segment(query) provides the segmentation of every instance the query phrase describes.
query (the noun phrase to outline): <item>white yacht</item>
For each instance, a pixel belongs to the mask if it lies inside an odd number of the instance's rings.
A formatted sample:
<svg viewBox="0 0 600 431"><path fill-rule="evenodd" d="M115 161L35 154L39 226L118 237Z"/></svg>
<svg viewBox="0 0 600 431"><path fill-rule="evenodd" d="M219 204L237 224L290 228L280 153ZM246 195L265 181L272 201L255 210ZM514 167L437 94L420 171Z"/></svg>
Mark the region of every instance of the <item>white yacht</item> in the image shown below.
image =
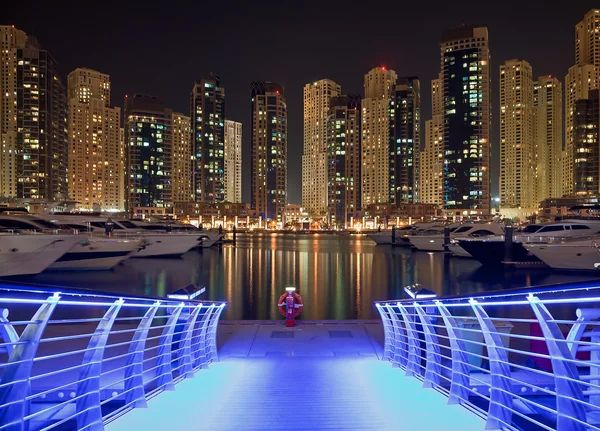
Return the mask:
<svg viewBox="0 0 600 431"><path fill-rule="evenodd" d="M392 231L390 230L382 230L382 231L367 233L366 236L368 238L375 242L378 245L383 245L392 244Z"/></svg>
<svg viewBox="0 0 600 431"><path fill-rule="evenodd" d="M524 247L533 255L551 268L561 270L600 271L600 237L596 236L591 238L566 240L560 243L544 244L524 244Z"/></svg>
<svg viewBox="0 0 600 431"><path fill-rule="evenodd" d="M130 257L144 246L141 239L117 239L94 236L84 234L87 230L85 225L81 224L61 225L31 215L24 214L20 215L0 215L0 229L17 232L48 232L74 235L76 239L71 249L61 256L46 269L61 271L92 270L109 270Z"/></svg>
<svg viewBox="0 0 600 431"><path fill-rule="evenodd" d="M496 235L500 235L503 233L502 226L497 223L472 223L467 224L450 225L450 235L451 239L462 238L475 238L490 237ZM426 230L422 235L414 235L409 237L410 243L416 248L421 251L444 251L444 234L443 227L441 232L437 229L428 235Z"/></svg>
<svg viewBox="0 0 600 431"><path fill-rule="evenodd" d="M225 237L225 233L220 233L215 230L201 230L192 225L175 222L171 223L155 223L136 220L119 220L119 224L128 226L132 229L137 229L137 231L148 232L165 231L169 230L172 232L192 234L199 234L202 240L200 246L204 248L208 248L218 243Z"/></svg>
<svg viewBox="0 0 600 431"><path fill-rule="evenodd" d="M542 264L541 260L527 250L523 245L528 244L548 244L562 241L569 238L583 238L592 236L600 232L600 223L596 222L573 221L569 221L529 225L519 232L514 232L512 246L512 263L521 266L538 266ZM500 235L482 239L466 238L458 238L457 243L474 258L485 265L500 265L504 262L505 250L504 235Z"/></svg>
<svg viewBox="0 0 600 431"><path fill-rule="evenodd" d="M130 220L111 218L113 228L111 238L132 240L143 239L143 247L131 255L132 258L155 257L178 257L199 246L202 240L202 231L176 231L167 232L168 228L164 225L159 225L160 229L151 227L146 229L139 227ZM71 227L82 226L97 235L104 235L109 217L69 215L51 215L46 218L52 222Z"/></svg>
<svg viewBox="0 0 600 431"><path fill-rule="evenodd" d="M35 275L45 270L63 256L79 242L81 238L73 235L47 234L37 234L33 233L21 234L6 232L0 233L0 277L6 277L28 275Z"/></svg>

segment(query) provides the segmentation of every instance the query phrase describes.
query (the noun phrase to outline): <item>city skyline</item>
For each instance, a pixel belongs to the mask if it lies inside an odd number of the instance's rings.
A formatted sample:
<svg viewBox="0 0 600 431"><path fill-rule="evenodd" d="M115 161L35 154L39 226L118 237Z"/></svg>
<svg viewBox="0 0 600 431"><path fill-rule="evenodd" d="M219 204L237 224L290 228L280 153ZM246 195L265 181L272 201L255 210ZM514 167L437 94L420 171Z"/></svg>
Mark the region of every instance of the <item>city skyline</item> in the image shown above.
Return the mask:
<svg viewBox="0 0 600 431"><path fill-rule="evenodd" d="M189 90L194 81L211 72L219 75L223 86L227 89L227 119L249 124L249 83L255 79L273 80L285 86L289 115L289 159L294 160L302 156L302 89L306 83L326 78L339 83L346 93L362 93L362 76L375 66L385 65L401 76L417 75L421 81L421 100L430 101L429 83L439 71L439 41L444 30L464 22L487 26L490 34L492 86L492 195L498 195L499 158L498 105L498 66L512 57L529 61L536 75L556 75L562 83L568 69L575 64L574 42L576 25L590 9L598 4L583 2L576 7L561 11L546 10L533 3L525 5L520 14L513 16L512 10L503 6L483 5L476 9L458 5L449 8L426 6L390 6L390 11L396 10L412 14L416 19L401 28L394 24L393 13L375 17L376 10L347 8L336 20L367 23L363 35L353 32L349 46L339 46L339 52L333 56L326 45L315 47L312 41L335 31L336 25L326 26L327 20L334 20L333 9L326 5L315 24L318 28L303 41L292 36L301 29L294 18L296 9L310 6L286 5L279 9L262 11L271 17L280 12L291 18L275 25L272 32L257 33L248 38L244 36L254 12L242 4L233 9L231 19L219 24L224 49L206 52L201 56L182 56L180 52L189 50L189 43L172 43L186 40L184 26L194 14L169 11L152 17L144 10L127 5L111 16L111 32L93 30L104 23L101 12L96 20L80 22L69 18L83 12L79 8L69 9L39 7L20 11L9 11L6 22L36 37L56 60L61 77L80 67L87 67L111 75L113 105L120 106L125 94L143 93L155 95L175 111L187 114L189 109ZM165 64L152 63L148 49L157 49L155 43L146 47L136 42L146 35L159 43L155 28L181 35L161 42L158 46L169 46ZM289 202L301 202L301 166L291 162L288 175ZM244 172L250 172L250 135L244 134ZM431 104L423 103L421 115L423 131L426 119L431 118ZM249 183L244 181L243 201L250 202ZM512 24L510 32L501 27L508 18ZM133 60L128 51L133 49L139 53ZM164 20L164 26L147 25ZM263 48L275 43L266 53ZM370 34L368 28L379 30ZM426 16L427 27L422 26ZM127 34L135 35L130 41Z"/></svg>

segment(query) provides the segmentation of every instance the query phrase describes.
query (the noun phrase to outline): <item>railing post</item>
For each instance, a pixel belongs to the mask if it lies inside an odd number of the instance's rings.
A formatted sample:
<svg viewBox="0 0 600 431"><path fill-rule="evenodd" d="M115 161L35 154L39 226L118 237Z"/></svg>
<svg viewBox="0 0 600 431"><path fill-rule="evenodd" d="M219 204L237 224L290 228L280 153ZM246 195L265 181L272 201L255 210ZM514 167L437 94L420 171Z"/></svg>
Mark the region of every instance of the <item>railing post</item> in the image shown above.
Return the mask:
<svg viewBox="0 0 600 431"><path fill-rule="evenodd" d="M384 331L384 348L383 355L382 359L390 361L393 359L393 349L392 338L394 335L394 331L389 313L387 310L388 306L384 306L377 304L377 308L381 317Z"/></svg>
<svg viewBox="0 0 600 431"><path fill-rule="evenodd" d="M397 314L393 309L393 306L387 305L388 310L394 330L394 341L392 354L393 354L392 360L401 367L407 368L409 353L408 348L409 350L408 342L406 334L406 330L403 326Z"/></svg>
<svg viewBox="0 0 600 431"><path fill-rule="evenodd" d="M211 319L209 323L208 333L206 340L206 344L208 352L207 354L207 363L213 362L218 362L217 344L216 344L218 324L221 314L224 308L224 304L220 304L222 305L215 306L215 310L211 315Z"/></svg>
<svg viewBox="0 0 600 431"><path fill-rule="evenodd" d="M174 390L174 382L172 368L172 351L173 335L180 315L183 309L184 303L180 303L173 311L166 324L162 332L159 342L159 346L157 352L157 388L163 388L163 390Z"/></svg>
<svg viewBox="0 0 600 431"><path fill-rule="evenodd" d="M102 416L102 412L100 402L100 377L102 370L102 364L104 353L108 338L116 317L124 301L120 299L115 301L98 324L96 329L89 342L82 361L82 365L86 365L80 371L76 392L77 396L76 407L76 411L80 412L77 416L77 429L84 429L92 431L104 431Z"/></svg>
<svg viewBox="0 0 600 431"><path fill-rule="evenodd" d="M420 354L420 341L414 322L413 316L409 314L408 310L402 304L397 303L404 320L408 341L408 360L406 370L406 376L412 376L416 374L420 374L421 355Z"/></svg>
<svg viewBox="0 0 600 431"><path fill-rule="evenodd" d="M147 399L146 401L143 379L143 365L144 351L148 334L153 320L160 304L160 301L156 301L146 312L134 334L126 361L127 367L125 370L124 384L125 398L125 405L133 404L133 408L147 407Z"/></svg>
<svg viewBox="0 0 600 431"><path fill-rule="evenodd" d="M501 429L511 425L512 421L512 412L513 398L511 394L512 390L511 381L505 377L512 375L511 373L506 350L503 348L503 344L494 324L490 319L483 307L476 300L472 299L469 301L477 319L482 331L487 349L491 375L490 400L488 410L488 415L486 425L486 429Z"/></svg>
<svg viewBox="0 0 600 431"><path fill-rule="evenodd" d="M9 310L0 308L0 339L5 343L18 343L19 337L16 331L10 322L8 318ZM8 344L5 348L6 354L10 357L16 345L14 344Z"/></svg>
<svg viewBox="0 0 600 431"><path fill-rule="evenodd" d="M425 336L426 348L426 367L424 379L424 387L427 388L440 385L441 367L441 362L440 349L437 334L435 329L431 323L430 317L426 312L419 304L415 302L414 305L416 311L419 316Z"/></svg>
<svg viewBox="0 0 600 431"><path fill-rule="evenodd" d="M41 305L19 338L19 342L23 343L15 346L9 357L7 365L0 381L0 405L4 406L0 411L0 424L5 425L4 431L22 431L30 428L24 423L24 418L29 409L29 403L26 399L30 388L30 376L33 363L40 341L48 322L60 299L59 294L54 294Z"/></svg>
<svg viewBox="0 0 600 431"><path fill-rule="evenodd" d="M452 362L452 371L449 398L448 404L458 404L462 401L468 401L469 393L468 389L470 386L470 373L465 345L455 320L444 304L440 301L436 301L439 312L443 319L449 340Z"/></svg>
<svg viewBox="0 0 600 431"><path fill-rule="evenodd" d="M212 313L215 308L214 304L209 305L199 321L198 328L194 331L197 335L193 336L191 346L191 352L193 369L195 369L203 364L202 359L206 359L206 336Z"/></svg>
<svg viewBox="0 0 600 431"><path fill-rule="evenodd" d="M196 305L190 314L185 325L180 344L177 353L179 371L179 375L182 375L186 378L190 378L194 376L193 371L193 367L191 353L191 344L194 327L196 321L199 313L202 307L202 304Z"/></svg>
<svg viewBox="0 0 600 431"><path fill-rule="evenodd" d="M553 317L543 303L536 297L530 294L528 299L542 330L551 360L555 381L555 387L557 407L557 431L583 431L588 428L584 425L586 418L585 407L578 401L583 399L581 384L576 382L579 377L569 346Z"/></svg>

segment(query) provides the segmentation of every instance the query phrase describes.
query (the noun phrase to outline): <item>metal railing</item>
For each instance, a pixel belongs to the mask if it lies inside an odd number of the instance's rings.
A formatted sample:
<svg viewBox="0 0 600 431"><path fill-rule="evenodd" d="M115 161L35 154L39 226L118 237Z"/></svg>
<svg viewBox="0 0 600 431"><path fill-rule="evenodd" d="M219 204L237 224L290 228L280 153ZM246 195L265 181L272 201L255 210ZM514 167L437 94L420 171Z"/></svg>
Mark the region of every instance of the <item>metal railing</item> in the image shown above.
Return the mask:
<svg viewBox="0 0 600 431"><path fill-rule="evenodd" d="M600 307L600 284L580 286L552 286L534 289L496 292L480 295L375 302L381 316L385 333L384 359L424 382L424 387L433 388L447 395L451 404L462 404L486 419L486 429L579 431L600 429Z"/></svg>
<svg viewBox="0 0 600 431"><path fill-rule="evenodd" d="M69 429L102 431L106 423L133 408L144 407L149 398L163 391L174 389L175 383L192 376L198 370L217 360L216 337L218 319L226 303L220 302L122 296L67 289L0 284L0 431L64 430Z"/></svg>

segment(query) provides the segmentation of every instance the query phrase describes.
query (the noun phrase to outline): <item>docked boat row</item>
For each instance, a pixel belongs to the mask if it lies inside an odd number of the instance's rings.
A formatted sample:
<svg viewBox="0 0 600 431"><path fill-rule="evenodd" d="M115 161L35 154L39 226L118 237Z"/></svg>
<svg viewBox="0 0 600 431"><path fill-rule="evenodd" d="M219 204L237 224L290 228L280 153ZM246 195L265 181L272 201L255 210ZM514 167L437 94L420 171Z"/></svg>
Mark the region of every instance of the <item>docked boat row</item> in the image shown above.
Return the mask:
<svg viewBox="0 0 600 431"><path fill-rule="evenodd" d="M449 232L449 242L444 232L445 225L431 225L424 228L416 225L393 232L393 245L410 246L420 251L437 252L447 252L462 258L474 258L487 267L511 265L518 267L541 268L547 267L560 270L575 270L596 271L600 270L600 219L578 219L574 218L552 223L532 224L512 233L512 241L507 239L503 225L494 222L484 223L467 223L447 225ZM375 240L372 235L377 235L380 241L387 234L392 244L392 232L387 231L366 235Z"/></svg>
<svg viewBox="0 0 600 431"><path fill-rule="evenodd" d="M27 275L34 275L46 270L64 271L85 270L108 270L130 258L171 257L180 256L197 247L209 247L222 240L224 235L218 232L202 231L188 225L164 225L102 217L56 216L52 215L38 216L19 214L19 215L0 215L0 277Z"/></svg>

